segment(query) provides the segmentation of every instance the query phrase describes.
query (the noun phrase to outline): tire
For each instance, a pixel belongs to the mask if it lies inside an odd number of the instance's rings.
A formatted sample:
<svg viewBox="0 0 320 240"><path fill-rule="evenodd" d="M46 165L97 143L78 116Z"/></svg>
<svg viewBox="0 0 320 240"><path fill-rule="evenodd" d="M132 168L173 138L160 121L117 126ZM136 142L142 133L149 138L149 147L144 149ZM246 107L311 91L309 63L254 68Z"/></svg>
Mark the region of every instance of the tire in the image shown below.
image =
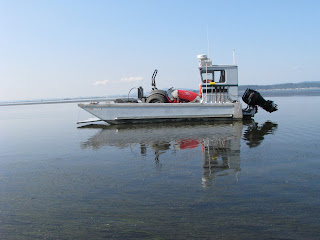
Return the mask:
<svg viewBox="0 0 320 240"><path fill-rule="evenodd" d="M146 103L168 103L168 99L164 96L159 94L155 94L151 95L147 98Z"/></svg>

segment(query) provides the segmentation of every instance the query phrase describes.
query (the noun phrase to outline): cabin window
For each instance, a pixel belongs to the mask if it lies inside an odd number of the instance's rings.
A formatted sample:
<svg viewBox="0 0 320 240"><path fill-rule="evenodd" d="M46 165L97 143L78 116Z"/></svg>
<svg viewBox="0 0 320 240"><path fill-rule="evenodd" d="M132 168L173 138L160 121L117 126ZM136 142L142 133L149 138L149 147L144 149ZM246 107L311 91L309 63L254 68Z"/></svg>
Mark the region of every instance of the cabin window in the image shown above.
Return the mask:
<svg viewBox="0 0 320 240"><path fill-rule="evenodd" d="M224 83L225 81L225 70L209 70L201 73L202 80L204 83L209 82Z"/></svg>

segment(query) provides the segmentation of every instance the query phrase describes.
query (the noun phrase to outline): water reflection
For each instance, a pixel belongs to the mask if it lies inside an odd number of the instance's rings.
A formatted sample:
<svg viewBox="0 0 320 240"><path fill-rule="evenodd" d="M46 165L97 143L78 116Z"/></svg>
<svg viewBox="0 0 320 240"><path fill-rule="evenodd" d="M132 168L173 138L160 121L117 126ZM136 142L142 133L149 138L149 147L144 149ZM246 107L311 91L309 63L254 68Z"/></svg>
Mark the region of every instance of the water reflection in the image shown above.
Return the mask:
<svg viewBox="0 0 320 240"><path fill-rule="evenodd" d="M97 150L105 146L113 146L121 149L128 148L134 148L139 146L141 155L145 157L150 149L154 154L154 158L155 164L161 164L161 154L168 152L186 151L192 149L199 149L199 156L202 160L201 164L203 169L202 182L203 186L207 186L211 184L212 180L218 176L224 176L232 174L236 175L241 170L240 166L241 162L240 155L240 143L244 127L244 139L249 147L255 147L259 145L264 138L264 135L271 134L277 128L277 124L266 122L260 126L253 121L245 122L240 121L238 122L212 124L183 124L179 123L173 124L151 125L121 125L117 126L99 125L87 125L82 128L97 128L101 130L80 145L82 149L89 148Z"/></svg>
<svg viewBox="0 0 320 240"><path fill-rule="evenodd" d="M278 124L268 121L261 125L253 121L247 123L247 128L245 129L243 138L246 142L247 145L251 148L253 148L259 146L264 139L264 136L269 134L273 134L277 128L278 126Z"/></svg>

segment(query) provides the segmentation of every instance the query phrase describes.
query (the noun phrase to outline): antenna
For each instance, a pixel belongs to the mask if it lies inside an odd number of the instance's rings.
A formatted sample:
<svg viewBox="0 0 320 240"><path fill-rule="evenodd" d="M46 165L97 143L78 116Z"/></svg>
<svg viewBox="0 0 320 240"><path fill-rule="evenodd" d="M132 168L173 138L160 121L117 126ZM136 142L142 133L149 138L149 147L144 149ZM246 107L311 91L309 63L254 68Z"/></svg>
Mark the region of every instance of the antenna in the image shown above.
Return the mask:
<svg viewBox="0 0 320 240"><path fill-rule="evenodd" d="M233 63L235 66L235 49L233 47Z"/></svg>
<svg viewBox="0 0 320 240"><path fill-rule="evenodd" d="M209 36L208 23L207 25L207 42L208 48L207 52L208 50L207 55L210 56L210 49L209 40Z"/></svg>

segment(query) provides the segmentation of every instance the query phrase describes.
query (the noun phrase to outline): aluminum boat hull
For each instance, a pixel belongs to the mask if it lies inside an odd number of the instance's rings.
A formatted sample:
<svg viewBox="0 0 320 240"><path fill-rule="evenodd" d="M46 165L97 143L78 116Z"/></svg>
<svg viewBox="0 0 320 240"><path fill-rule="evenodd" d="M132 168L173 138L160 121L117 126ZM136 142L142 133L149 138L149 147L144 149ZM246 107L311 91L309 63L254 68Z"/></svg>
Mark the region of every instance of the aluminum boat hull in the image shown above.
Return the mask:
<svg viewBox="0 0 320 240"><path fill-rule="evenodd" d="M112 103L101 103L79 104L79 107L90 113L100 119L110 124L138 123L155 122L189 121L214 120L222 120L226 119L235 120L243 118L241 104L240 102L214 103L151 103Z"/></svg>

